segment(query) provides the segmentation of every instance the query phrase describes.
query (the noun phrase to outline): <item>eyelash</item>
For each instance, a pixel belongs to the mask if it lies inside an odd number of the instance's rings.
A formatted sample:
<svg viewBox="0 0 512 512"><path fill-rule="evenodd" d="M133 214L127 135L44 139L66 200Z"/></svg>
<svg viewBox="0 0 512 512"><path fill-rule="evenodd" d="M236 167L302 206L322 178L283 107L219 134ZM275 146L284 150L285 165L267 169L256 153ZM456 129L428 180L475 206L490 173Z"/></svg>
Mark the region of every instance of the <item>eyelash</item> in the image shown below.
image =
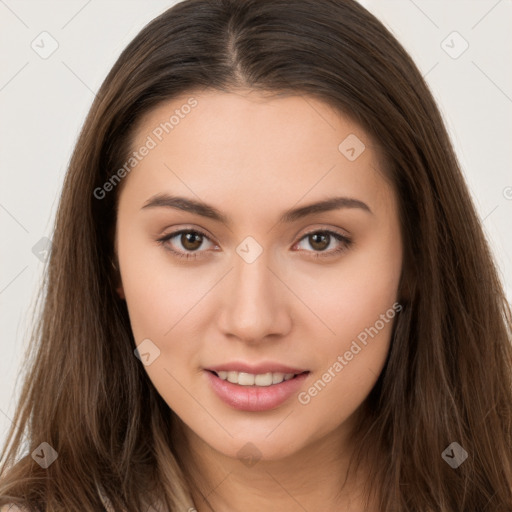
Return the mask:
<svg viewBox="0 0 512 512"><path fill-rule="evenodd" d="M352 243L351 239L337 232L329 230L313 230L303 235L299 241L299 242L311 235L318 234L327 234L333 237L338 241L341 242L341 246L335 250L331 250L327 252L323 251L305 251L308 252L313 252L312 258L329 258L340 254L351 247ZM166 243L171 239L179 235L186 233L192 233L201 235L211 241L209 236L197 229L182 229L168 234L158 239L157 242L176 257L181 259L194 260L201 258L203 256L197 256L197 251L190 253L184 253L173 249Z"/></svg>

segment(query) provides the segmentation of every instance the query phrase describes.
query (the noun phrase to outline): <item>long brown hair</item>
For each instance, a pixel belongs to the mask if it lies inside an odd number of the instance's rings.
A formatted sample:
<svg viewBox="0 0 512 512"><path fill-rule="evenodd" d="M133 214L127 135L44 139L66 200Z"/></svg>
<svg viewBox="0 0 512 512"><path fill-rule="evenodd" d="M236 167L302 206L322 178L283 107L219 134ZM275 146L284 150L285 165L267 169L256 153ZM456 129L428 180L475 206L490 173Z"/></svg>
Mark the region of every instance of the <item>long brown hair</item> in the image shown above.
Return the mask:
<svg viewBox="0 0 512 512"><path fill-rule="evenodd" d="M173 446L176 416L158 394L133 351L135 347L126 305L115 293L118 277L113 267L113 232L119 188L101 198L95 193L126 163L137 124L143 114L178 95L206 89L229 91L240 87L269 92L316 96L353 119L379 143L387 175L397 194L405 252L399 298L404 309L397 318L386 365L364 406L364 416L357 431L355 462L367 461L372 469L368 485L382 511L512 511L512 381L511 314L487 242L436 104L420 72L400 44L376 18L353 0L187 0L172 7L147 25L125 49L102 84L80 134L63 187L44 286L44 306L27 355L24 385L2 456L0 504L15 502L45 511L101 510L97 487L100 483L116 510L143 511L157 495L172 512L192 507L189 484ZM46 470L30 455L45 441L59 454ZM455 441L469 454L466 460L454 469L441 454Z"/></svg>

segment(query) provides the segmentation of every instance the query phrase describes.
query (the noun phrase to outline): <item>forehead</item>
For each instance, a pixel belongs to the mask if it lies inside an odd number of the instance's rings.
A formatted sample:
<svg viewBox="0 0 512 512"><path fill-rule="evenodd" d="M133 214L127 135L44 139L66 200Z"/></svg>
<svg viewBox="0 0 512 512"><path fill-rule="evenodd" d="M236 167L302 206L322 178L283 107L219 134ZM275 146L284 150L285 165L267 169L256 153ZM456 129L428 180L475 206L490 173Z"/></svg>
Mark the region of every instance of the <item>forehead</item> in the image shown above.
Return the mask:
<svg viewBox="0 0 512 512"><path fill-rule="evenodd" d="M270 95L252 91L223 92L215 91L204 91L180 96L159 105L142 118L138 125L131 149L135 152L144 146L152 147L130 172L125 184L130 191L145 200L151 195L159 192L180 190L199 197L216 199L218 205L225 201L241 200L248 204L271 205L268 201L282 200L297 202L304 198L304 202L337 192L356 197L366 202L385 201L385 194L390 192L381 173L378 150L369 135L350 119L323 101L309 96Z"/></svg>

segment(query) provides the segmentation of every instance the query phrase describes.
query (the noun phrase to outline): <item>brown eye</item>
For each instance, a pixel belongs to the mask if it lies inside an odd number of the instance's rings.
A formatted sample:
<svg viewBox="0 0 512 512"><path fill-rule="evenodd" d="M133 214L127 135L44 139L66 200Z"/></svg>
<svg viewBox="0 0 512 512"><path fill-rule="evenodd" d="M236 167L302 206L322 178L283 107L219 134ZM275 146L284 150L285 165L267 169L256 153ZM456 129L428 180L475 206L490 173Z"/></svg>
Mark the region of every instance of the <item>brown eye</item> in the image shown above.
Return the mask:
<svg viewBox="0 0 512 512"><path fill-rule="evenodd" d="M198 249L201 245L203 240L203 236L199 233L190 231L191 232L183 232L180 238L180 242L186 250L194 251Z"/></svg>
<svg viewBox="0 0 512 512"><path fill-rule="evenodd" d="M204 250L199 250L205 241L206 240L211 242L209 237L205 234L196 230L187 229L177 231L164 236L157 241L177 257L191 259L196 259L203 256Z"/></svg>
<svg viewBox="0 0 512 512"><path fill-rule="evenodd" d="M316 230L318 231L310 232L303 236L299 244L306 240L313 251L309 250L305 251L311 253L313 257L327 257L336 255L349 248L352 242L348 237L336 232L328 230ZM335 247L327 250L332 245Z"/></svg>
<svg viewBox="0 0 512 512"><path fill-rule="evenodd" d="M322 233L315 233L311 235L309 235L309 237L310 243L313 248L317 250L322 251L326 249L328 247L330 239L330 235Z"/></svg>

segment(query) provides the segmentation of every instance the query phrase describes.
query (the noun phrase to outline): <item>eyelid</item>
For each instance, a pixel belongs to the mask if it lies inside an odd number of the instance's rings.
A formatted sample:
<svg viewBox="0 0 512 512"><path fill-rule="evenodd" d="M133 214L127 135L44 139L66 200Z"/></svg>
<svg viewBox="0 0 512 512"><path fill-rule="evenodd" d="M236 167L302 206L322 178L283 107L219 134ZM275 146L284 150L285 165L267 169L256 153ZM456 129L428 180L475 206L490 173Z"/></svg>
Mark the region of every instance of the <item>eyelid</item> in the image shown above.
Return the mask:
<svg viewBox="0 0 512 512"><path fill-rule="evenodd" d="M339 236L345 238L343 239L351 240L351 236L345 231L340 228L324 227L326 226L322 227L316 227L309 230L305 232L300 235L300 240L306 236L312 234L319 232L332 233L339 235Z"/></svg>

